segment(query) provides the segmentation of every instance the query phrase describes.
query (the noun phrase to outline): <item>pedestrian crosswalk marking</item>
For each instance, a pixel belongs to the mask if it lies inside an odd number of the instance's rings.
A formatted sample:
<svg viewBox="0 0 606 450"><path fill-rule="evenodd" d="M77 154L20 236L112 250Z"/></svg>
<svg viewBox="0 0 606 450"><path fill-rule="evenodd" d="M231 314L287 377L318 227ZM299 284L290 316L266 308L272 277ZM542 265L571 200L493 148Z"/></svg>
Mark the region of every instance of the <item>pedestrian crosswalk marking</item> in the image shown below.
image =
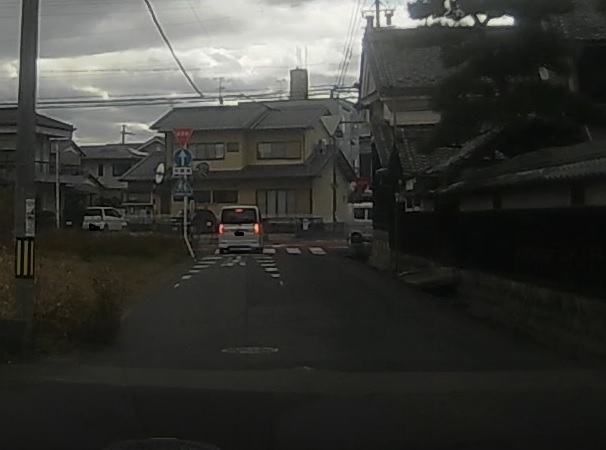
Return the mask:
<svg viewBox="0 0 606 450"><path fill-rule="evenodd" d="M269 267L265 268L265 271L268 272L278 272L279 270L278 268L274 267Z"/></svg>
<svg viewBox="0 0 606 450"><path fill-rule="evenodd" d="M326 251L323 249L319 247L310 247L309 250L313 255L326 255Z"/></svg>
<svg viewBox="0 0 606 450"><path fill-rule="evenodd" d="M191 274L196 274L200 273L200 270L196 269L192 269L188 272Z"/></svg>
<svg viewBox="0 0 606 450"><path fill-rule="evenodd" d="M301 249L294 247L288 247L290 248L286 248L287 253L292 254L302 254Z"/></svg>
<svg viewBox="0 0 606 450"><path fill-rule="evenodd" d="M264 254L268 254L272 255L277 253L277 252L276 248L264 248L263 252Z"/></svg>
<svg viewBox="0 0 606 450"><path fill-rule="evenodd" d="M192 276L190 275L183 275L182 278L183 280L187 280L191 279Z"/></svg>

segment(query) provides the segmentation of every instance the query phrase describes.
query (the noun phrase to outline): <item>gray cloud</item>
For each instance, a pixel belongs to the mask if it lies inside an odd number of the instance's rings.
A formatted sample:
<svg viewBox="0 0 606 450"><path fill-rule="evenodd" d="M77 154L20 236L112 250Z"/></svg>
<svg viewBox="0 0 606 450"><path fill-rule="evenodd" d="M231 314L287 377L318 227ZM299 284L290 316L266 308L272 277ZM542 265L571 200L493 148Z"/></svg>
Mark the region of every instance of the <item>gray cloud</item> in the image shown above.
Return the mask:
<svg viewBox="0 0 606 450"><path fill-rule="evenodd" d="M227 0L152 0L160 20L188 71L202 91L212 98L218 94L219 76L223 78L224 93L288 90L288 84L280 80L288 80L288 70L297 64L295 48L309 47L310 85L329 85L335 82L346 33L347 19L351 6L351 0ZM191 89L179 71L153 25L142 0L52 0L41 2L40 63L39 93L41 98L68 98L81 97L102 99L105 92L110 98L149 95L192 94ZM121 123L140 124L141 140L149 135L143 128L168 110L168 106L138 106L130 107L91 109L51 109L42 112L72 123L77 127L77 138L86 142L117 141ZM0 3L0 97L4 100L16 99L17 88L14 70L6 69L7 64L16 59L18 51L20 0ZM356 45L345 84L351 85L356 81L360 48Z"/></svg>

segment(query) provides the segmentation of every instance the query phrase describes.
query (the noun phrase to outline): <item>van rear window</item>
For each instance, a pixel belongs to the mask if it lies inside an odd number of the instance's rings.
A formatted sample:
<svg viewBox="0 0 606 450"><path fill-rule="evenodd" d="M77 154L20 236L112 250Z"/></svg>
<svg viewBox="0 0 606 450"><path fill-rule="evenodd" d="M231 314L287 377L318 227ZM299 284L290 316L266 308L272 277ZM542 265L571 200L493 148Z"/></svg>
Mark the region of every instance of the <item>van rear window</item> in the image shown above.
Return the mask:
<svg viewBox="0 0 606 450"><path fill-rule="evenodd" d="M221 223L226 224L251 224L257 222L257 214L256 209L252 208L236 208L232 209L222 210Z"/></svg>

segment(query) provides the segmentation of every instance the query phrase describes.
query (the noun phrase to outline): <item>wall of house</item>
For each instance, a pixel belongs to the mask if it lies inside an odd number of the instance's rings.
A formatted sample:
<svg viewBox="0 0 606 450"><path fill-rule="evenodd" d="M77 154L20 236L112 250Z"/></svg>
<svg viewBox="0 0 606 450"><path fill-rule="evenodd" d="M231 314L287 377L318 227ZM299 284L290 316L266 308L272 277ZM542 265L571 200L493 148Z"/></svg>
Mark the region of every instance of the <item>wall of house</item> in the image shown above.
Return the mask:
<svg viewBox="0 0 606 450"><path fill-rule="evenodd" d="M220 160L205 160L209 165L211 171L226 170L238 170L245 166L245 156L248 151L244 134L242 131L196 131L190 139L190 144L209 143L221 143L225 144L225 158ZM239 146L239 152L227 152L227 143L237 142ZM174 150L171 150L170 154L171 156Z"/></svg>
<svg viewBox="0 0 606 450"><path fill-rule="evenodd" d="M94 176L109 189L113 189L124 190L128 188L128 183L120 181L120 177L115 177L112 175L113 171L113 164L119 162L119 160L116 161L84 159L82 162L82 166L84 170ZM101 163L104 167L103 176L99 176L98 168ZM137 161L132 161L131 164L134 165Z"/></svg>
<svg viewBox="0 0 606 450"><path fill-rule="evenodd" d="M328 143L329 138L328 134L322 123L318 122L314 128L306 130L304 134L305 145L304 147L305 151L304 158L305 159L309 158L317 147L320 140L325 139Z"/></svg>
<svg viewBox="0 0 606 450"><path fill-rule="evenodd" d="M570 189L566 186L556 186L552 187L546 187L503 193L501 197L501 209L529 209L536 208L541 209L562 207L566 207L570 206Z"/></svg>
<svg viewBox="0 0 606 450"><path fill-rule="evenodd" d="M588 183L585 188L585 205L590 206L606 206L606 181L598 181L596 182Z"/></svg>
<svg viewBox="0 0 606 450"><path fill-rule="evenodd" d="M213 181L209 180L205 180L197 183L194 187L194 191L198 193L202 191L211 192L221 190L238 190L238 199L237 203L245 205L257 205L257 190L295 190L295 212L287 215L305 215L311 213L311 209L310 192L312 187L312 182L305 180L249 180L229 181L219 180ZM207 208L218 214L225 204L196 202L196 208ZM172 202L178 203L177 212L182 208L182 202ZM211 193L211 201L214 199Z"/></svg>
<svg viewBox="0 0 606 450"><path fill-rule="evenodd" d="M489 210L493 209L493 196L490 194L476 194L472 195L465 196L460 199L459 208L461 212L482 211Z"/></svg>
<svg viewBox="0 0 606 450"><path fill-rule="evenodd" d="M302 163L307 152L307 146L311 145L306 138L305 133L299 130L289 130L285 131L271 130L265 131L255 131L248 134L246 148L247 146L246 159L247 164L252 165L284 165ZM257 147L259 143L266 142L284 142L286 141L296 141L300 142L301 148L301 157L297 159L287 159L283 160L277 159L257 159Z"/></svg>
<svg viewBox="0 0 606 450"><path fill-rule="evenodd" d="M321 216L325 222L333 223L333 190L332 186L333 180L333 172L332 164L328 164L320 176L313 181L313 209L312 214L315 216ZM347 222L349 211L348 205L349 183L338 169L337 172L337 201L336 216L337 222Z"/></svg>

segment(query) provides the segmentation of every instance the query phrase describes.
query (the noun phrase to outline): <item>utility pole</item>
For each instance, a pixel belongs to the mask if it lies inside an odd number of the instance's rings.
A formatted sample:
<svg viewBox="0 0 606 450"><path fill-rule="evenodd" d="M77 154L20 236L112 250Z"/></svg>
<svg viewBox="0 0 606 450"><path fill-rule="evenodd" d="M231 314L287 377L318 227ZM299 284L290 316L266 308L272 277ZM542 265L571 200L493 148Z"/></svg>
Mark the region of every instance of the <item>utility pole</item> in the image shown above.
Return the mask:
<svg viewBox="0 0 606 450"><path fill-rule="evenodd" d="M374 3L375 3L376 23L376 28L380 28L380 21L381 5L381 1L379 0L375 0Z"/></svg>
<svg viewBox="0 0 606 450"><path fill-rule="evenodd" d="M15 289L19 318L25 325L24 347L27 351L30 345L34 304L35 230L36 202L35 169L36 122L37 70L39 13L39 0L22 0L21 33L20 43L17 135L16 174L14 189L15 278Z"/></svg>
<svg viewBox="0 0 606 450"><path fill-rule="evenodd" d="M122 145L126 144L126 136L133 136L136 134L128 131L127 130L127 125L123 124L125 125L122 125L121 136L121 143Z"/></svg>
<svg viewBox="0 0 606 450"><path fill-rule="evenodd" d="M223 91L224 90L223 83L223 77L220 77L219 80L219 101L222 106L224 104Z"/></svg>
<svg viewBox="0 0 606 450"><path fill-rule="evenodd" d="M53 140L52 144L55 154L55 216L56 228L58 231L61 227L61 204L60 181L60 148L58 140Z"/></svg>

